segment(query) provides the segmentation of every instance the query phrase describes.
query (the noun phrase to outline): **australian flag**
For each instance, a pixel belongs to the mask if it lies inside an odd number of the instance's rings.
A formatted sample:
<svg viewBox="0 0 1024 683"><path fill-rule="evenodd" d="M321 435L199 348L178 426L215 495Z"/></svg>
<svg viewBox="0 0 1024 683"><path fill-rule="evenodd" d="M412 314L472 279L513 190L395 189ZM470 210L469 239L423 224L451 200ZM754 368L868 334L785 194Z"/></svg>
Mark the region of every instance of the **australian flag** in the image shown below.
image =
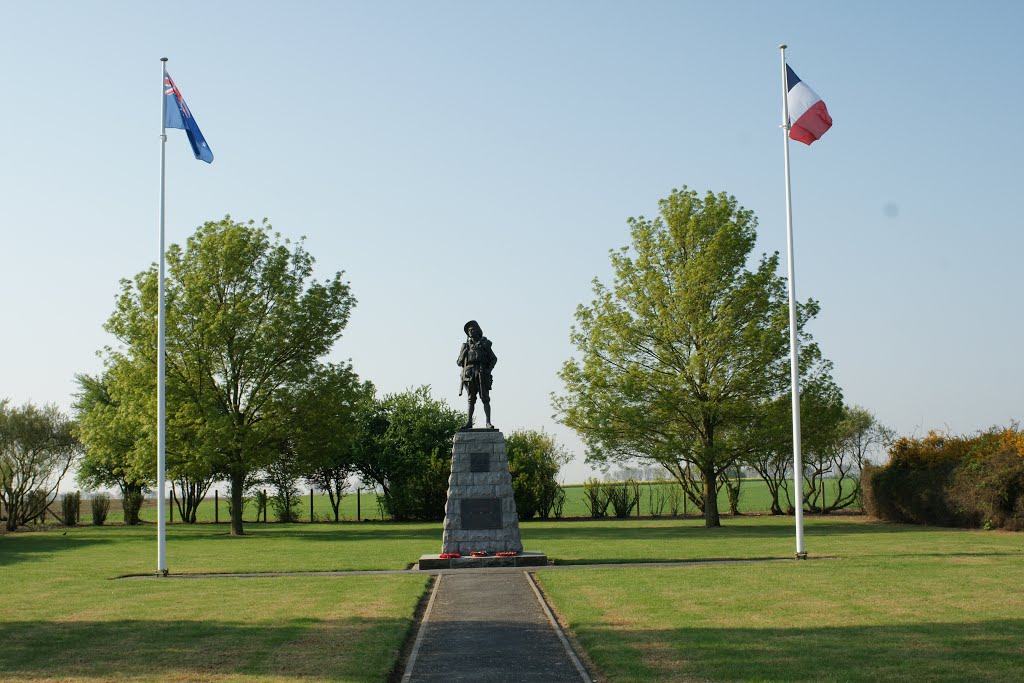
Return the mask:
<svg viewBox="0 0 1024 683"><path fill-rule="evenodd" d="M186 133L196 159L202 160L208 163L213 163L213 154L186 104L182 95L169 74L165 70L164 75L164 91L166 103L165 127L183 129Z"/></svg>

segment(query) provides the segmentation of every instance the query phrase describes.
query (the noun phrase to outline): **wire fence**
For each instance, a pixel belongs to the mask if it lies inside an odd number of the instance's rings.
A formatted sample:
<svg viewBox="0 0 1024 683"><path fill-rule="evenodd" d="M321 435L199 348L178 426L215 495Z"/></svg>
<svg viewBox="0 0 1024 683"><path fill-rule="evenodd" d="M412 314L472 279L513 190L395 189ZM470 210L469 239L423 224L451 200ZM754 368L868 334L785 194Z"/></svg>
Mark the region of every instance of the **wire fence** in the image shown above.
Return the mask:
<svg viewBox="0 0 1024 683"><path fill-rule="evenodd" d="M701 513L686 497L677 483L670 481L638 482L638 500L629 507L628 517L654 517L697 516ZM338 507L337 522L384 521L389 518L383 514L379 492L369 489L357 488L343 496ZM326 523L335 521L335 511L328 494L310 489L299 496L294 522ZM738 510L742 514L769 514L771 506L771 496L766 484L761 479L746 479L741 481ZM195 523L225 524L230 522L229 502L230 496L227 490L213 489L196 508ZM566 496L559 517L565 519L593 518L590 501L582 484L563 485ZM257 504L255 496L247 496L243 501L243 523L274 523L279 521L271 504L263 506ZM142 523L155 523L157 518L157 503L155 497L147 497L143 503L139 518ZM167 519L170 524L183 524L178 498L167 495ZM119 523L122 518L121 500L117 497L111 497L107 523ZM82 497L78 523L90 524L90 499ZM729 511L728 496L723 488L719 496L719 509L723 514ZM61 502L58 498L49 508L50 517L59 522ZM615 517L615 509L609 504L604 516ZM830 488L836 489L836 481L829 481Z"/></svg>

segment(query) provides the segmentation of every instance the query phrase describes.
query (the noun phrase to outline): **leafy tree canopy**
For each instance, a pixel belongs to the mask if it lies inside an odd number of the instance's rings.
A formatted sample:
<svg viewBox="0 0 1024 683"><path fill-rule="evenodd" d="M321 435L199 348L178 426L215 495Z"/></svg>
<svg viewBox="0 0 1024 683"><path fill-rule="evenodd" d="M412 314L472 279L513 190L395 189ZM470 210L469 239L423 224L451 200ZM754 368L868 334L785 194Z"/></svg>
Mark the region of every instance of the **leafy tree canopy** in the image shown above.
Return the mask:
<svg viewBox="0 0 1024 683"><path fill-rule="evenodd" d="M273 232L267 221L239 223L229 217L202 225L183 246L173 245L167 250L166 311L166 361L168 436L172 424L183 427L182 450L215 475L226 477L231 483L231 534L242 534L242 495L258 470L273 459L280 436L273 427L281 422L269 418L280 402L275 399L289 387L304 383L343 331L355 301L340 272L322 282L313 279L314 260L300 241L295 244ZM156 372L158 270L154 266L122 283L121 294L106 327L120 342L120 348L107 350L107 363L136 369L121 397L134 397L137 413L155 416L155 394L150 383ZM155 426L155 418L144 422Z"/></svg>
<svg viewBox="0 0 1024 683"><path fill-rule="evenodd" d="M10 406L8 400L0 400L0 499L6 514L6 528L10 531L41 515L56 498L59 484L79 455L79 444L74 435L74 423L54 405L37 406L31 403L20 406Z"/></svg>
<svg viewBox="0 0 1024 683"><path fill-rule="evenodd" d="M389 394L380 399L368 423L366 440L360 458L358 468L364 480L379 485L382 490L382 504L385 512L395 519L443 519L454 434L466 422L465 414L432 397L429 387L423 386L400 393Z"/></svg>
<svg viewBox="0 0 1024 683"><path fill-rule="evenodd" d="M304 478L313 485L327 492L332 505L335 521L339 520L341 500L347 489L350 477L356 470L358 462L372 436L369 429L375 406L375 387L370 381L361 382L349 363L319 365L306 382L294 388L285 396L287 420L286 430L289 435L290 446L295 452Z"/></svg>
<svg viewBox="0 0 1024 683"><path fill-rule="evenodd" d="M557 479L561 466L572 460L572 454L557 442L554 437L543 431L529 430L515 430L506 437L507 456L518 516L522 519L529 519L537 515L543 518L549 518L565 495Z"/></svg>
<svg viewBox="0 0 1024 683"><path fill-rule="evenodd" d="M753 267L747 267L756 242L756 218L730 195L709 193L702 197L684 187L659 202L660 215L652 220L642 216L629 219L631 245L610 252L615 282L607 286L595 278L591 304L578 306L571 339L579 354L565 363L560 374L566 392L553 400L561 421L578 431L588 447L588 460L602 465L635 458L661 463L679 478L693 466L702 482L706 525L718 527L717 479L751 449L742 435L761 415L765 405L788 387L788 301L785 279L779 275L779 254L762 255ZM819 311L811 299L798 307L798 326L806 350L812 346L802 326Z"/></svg>

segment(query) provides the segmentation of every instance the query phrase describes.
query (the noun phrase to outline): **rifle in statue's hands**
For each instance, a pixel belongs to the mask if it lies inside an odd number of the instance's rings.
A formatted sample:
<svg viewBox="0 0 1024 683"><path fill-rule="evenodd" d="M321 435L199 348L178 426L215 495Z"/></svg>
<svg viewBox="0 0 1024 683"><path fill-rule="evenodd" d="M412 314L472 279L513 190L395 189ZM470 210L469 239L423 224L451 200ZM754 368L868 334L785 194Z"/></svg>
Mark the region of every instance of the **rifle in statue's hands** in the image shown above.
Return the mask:
<svg viewBox="0 0 1024 683"><path fill-rule="evenodd" d="M465 373L465 364L468 363L468 340L463 346L461 353L460 351L459 365L462 369L460 372L459 396L461 397L466 384Z"/></svg>

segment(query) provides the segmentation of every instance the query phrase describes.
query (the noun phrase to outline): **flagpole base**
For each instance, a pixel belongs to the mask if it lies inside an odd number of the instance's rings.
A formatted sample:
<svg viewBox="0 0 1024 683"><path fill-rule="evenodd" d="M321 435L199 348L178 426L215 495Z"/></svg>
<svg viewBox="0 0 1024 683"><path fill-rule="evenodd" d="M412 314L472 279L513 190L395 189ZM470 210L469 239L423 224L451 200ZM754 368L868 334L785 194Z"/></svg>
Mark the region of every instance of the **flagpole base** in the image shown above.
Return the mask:
<svg viewBox="0 0 1024 683"><path fill-rule="evenodd" d="M169 576L169 572L166 568L161 570L157 570L154 574L158 577L167 577Z"/></svg>
<svg viewBox="0 0 1024 683"><path fill-rule="evenodd" d="M807 560L808 558L808 553L805 551L801 552L797 552L795 555L795 559L798 560Z"/></svg>

